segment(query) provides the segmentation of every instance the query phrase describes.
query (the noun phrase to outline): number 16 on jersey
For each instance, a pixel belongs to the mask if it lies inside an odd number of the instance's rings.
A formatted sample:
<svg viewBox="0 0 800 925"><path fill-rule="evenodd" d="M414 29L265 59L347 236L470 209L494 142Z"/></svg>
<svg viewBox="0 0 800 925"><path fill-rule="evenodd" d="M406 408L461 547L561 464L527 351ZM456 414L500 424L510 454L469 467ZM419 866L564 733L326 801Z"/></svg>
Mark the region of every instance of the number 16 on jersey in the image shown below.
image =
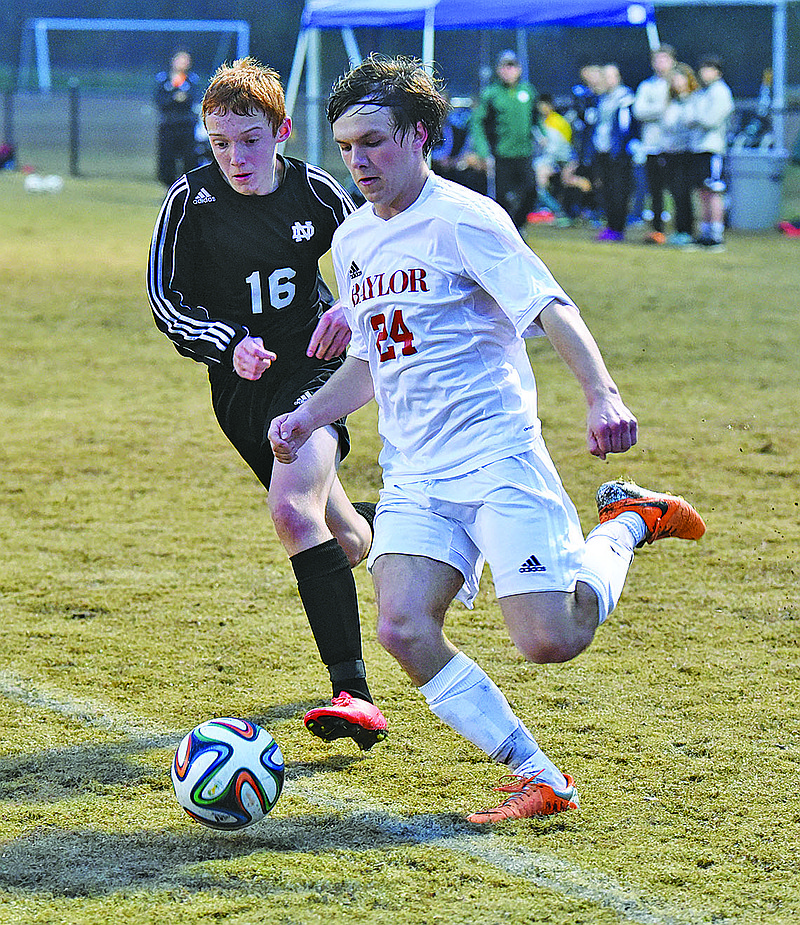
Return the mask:
<svg viewBox="0 0 800 925"><path fill-rule="evenodd" d="M296 287L292 280L297 272L289 267L273 271L268 278L268 285L269 303L273 309L279 310L288 306L294 299ZM255 271L244 280L249 285L251 296L251 310L253 314L261 314L263 310L261 276L260 271Z"/></svg>

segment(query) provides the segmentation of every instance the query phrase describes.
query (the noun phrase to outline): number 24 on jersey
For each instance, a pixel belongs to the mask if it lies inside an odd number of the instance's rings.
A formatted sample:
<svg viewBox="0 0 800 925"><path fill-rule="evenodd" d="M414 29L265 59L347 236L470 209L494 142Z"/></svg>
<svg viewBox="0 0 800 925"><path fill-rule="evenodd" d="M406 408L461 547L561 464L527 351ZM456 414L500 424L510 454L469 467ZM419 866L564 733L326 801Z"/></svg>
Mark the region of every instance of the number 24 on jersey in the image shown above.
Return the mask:
<svg viewBox="0 0 800 925"><path fill-rule="evenodd" d="M396 346L402 346L401 354L405 356L414 355L417 351L413 343L414 337L413 333L405 324L401 309L396 309L392 312L389 322L383 312L371 316L370 323L372 328L376 333L376 344L380 362L391 360L396 357Z"/></svg>

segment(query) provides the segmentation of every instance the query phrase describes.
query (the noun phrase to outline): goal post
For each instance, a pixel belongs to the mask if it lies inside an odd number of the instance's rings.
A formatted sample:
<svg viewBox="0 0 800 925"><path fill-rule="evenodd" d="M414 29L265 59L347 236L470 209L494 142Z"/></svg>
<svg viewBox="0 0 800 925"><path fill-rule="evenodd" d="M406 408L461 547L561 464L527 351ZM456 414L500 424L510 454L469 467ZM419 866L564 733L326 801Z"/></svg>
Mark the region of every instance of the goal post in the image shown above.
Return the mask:
<svg viewBox="0 0 800 925"><path fill-rule="evenodd" d="M27 86L35 62L39 91L49 93L52 85L49 38L53 31L134 32L213 33L230 34L236 38L236 58L245 57L249 52L250 30L249 23L242 20L193 20L38 17L25 21L20 53L19 86Z"/></svg>

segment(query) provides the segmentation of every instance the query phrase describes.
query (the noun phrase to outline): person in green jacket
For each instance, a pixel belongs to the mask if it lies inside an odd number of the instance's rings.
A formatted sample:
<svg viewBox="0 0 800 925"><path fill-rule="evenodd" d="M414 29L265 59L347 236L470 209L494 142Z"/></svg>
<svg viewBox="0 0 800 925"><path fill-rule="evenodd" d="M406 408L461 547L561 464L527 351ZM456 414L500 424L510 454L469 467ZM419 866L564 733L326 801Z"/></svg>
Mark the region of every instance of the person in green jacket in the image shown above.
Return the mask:
<svg viewBox="0 0 800 925"><path fill-rule="evenodd" d="M476 154L485 163L491 156L494 160L495 180L494 197L510 214L516 226L520 229L526 224L527 216L536 206L537 196L536 178L533 166L534 146L533 130L538 120L538 94L534 87L521 79L522 69L517 55L510 49L499 54L496 66L496 78L484 89L472 117L472 136Z"/></svg>

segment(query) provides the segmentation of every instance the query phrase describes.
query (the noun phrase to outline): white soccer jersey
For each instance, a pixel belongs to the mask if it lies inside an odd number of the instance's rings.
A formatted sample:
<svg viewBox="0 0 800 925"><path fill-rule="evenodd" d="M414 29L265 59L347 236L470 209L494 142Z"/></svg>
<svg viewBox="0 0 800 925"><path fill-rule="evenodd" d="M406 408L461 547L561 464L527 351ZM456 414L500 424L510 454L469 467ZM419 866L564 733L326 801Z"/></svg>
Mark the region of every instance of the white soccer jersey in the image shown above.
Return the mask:
<svg viewBox="0 0 800 925"><path fill-rule="evenodd" d="M540 432L535 381L523 337L542 333L535 320L551 300L574 305L543 264L521 240L508 214L494 202L459 185L431 174L415 204L387 221L376 217L369 202L350 216L334 233L332 250L339 291L353 331L349 354L369 362L375 388L383 448L380 460L387 483L462 475L492 461L529 450Z"/></svg>

